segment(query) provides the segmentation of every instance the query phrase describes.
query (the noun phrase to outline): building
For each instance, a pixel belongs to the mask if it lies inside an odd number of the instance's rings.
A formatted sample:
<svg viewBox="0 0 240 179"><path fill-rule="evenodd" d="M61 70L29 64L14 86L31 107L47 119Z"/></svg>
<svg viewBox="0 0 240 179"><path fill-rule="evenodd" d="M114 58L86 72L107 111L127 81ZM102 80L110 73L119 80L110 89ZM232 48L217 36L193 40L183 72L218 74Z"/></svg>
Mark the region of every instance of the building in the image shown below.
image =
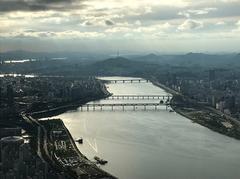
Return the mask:
<svg viewBox="0 0 240 179"><path fill-rule="evenodd" d="M209 70L209 81L214 81L216 77L215 74L215 70Z"/></svg>
<svg viewBox="0 0 240 179"><path fill-rule="evenodd" d="M1 156L2 165L3 171L6 171L15 167L14 166L15 161L19 159L19 152L20 146L24 143L24 139L22 137L16 136L12 136L8 137L5 137L0 140Z"/></svg>
<svg viewBox="0 0 240 179"><path fill-rule="evenodd" d="M21 134L22 129L20 128L1 128L0 133L0 138L11 136L20 136Z"/></svg>

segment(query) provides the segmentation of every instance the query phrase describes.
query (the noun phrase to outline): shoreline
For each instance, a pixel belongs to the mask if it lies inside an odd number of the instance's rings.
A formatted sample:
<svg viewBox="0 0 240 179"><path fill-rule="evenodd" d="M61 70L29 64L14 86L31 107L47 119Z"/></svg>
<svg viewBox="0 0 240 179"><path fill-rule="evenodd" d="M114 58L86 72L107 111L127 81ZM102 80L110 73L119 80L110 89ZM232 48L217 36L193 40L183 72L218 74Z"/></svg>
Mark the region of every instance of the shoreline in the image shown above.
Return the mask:
<svg viewBox="0 0 240 179"><path fill-rule="evenodd" d="M239 140L240 138L240 129L239 131L239 135L237 131L234 131L239 129L239 125L236 126L235 121L234 124L231 120L223 118L224 117L220 115L222 114L217 114L216 111L211 110L206 107L200 105L194 106L197 104L189 104L179 103L179 99L176 99L176 97L184 98L185 97L181 94L156 81L155 79L151 79L150 81L156 86L164 90L173 96L170 103L172 109L177 113L187 118L193 122L205 127L213 131ZM56 108L39 112L33 113L33 117L40 117L42 118L47 117L56 116L56 114L60 114L70 110L73 110L84 104L88 102L102 99L107 97L112 94L107 91L105 84L102 90L104 91L104 95L96 99L97 98L90 98L87 100L80 102L82 103L76 102L72 102L71 104L64 106L60 106ZM93 162L89 160L88 160L86 156L83 154L81 152L77 147L74 140L71 135L67 128L64 124L62 120L61 119L62 125L68 135L69 140L75 144L76 145L73 145L75 151L82 157L90 162ZM229 128L223 125L222 122L228 123L234 127ZM195 114L196 115L200 113L203 115L199 118L195 118ZM219 118L215 121L211 120L208 119L212 117ZM107 172L98 167L99 169L108 174ZM189 112L190 107L191 111Z"/></svg>
<svg viewBox="0 0 240 179"><path fill-rule="evenodd" d="M65 126L63 121L60 119L49 119L51 120L46 120L40 121L40 124L46 129L47 133L47 137L48 145L53 147L48 147L49 153L52 153L52 159L56 165L60 166L64 172L69 173L69 175L73 178L94 178L99 179L103 178L108 179L116 179L116 177L105 171L98 166L92 161L88 159L85 155L80 152L74 140L66 126ZM61 131L61 135L56 135L55 136L54 131ZM68 161L67 163L65 162Z"/></svg>
<svg viewBox="0 0 240 179"><path fill-rule="evenodd" d="M56 165L55 168L59 168L59 167L72 178L86 178L84 177L90 178L94 178L99 179L103 178L110 179L114 179L118 178L105 171L98 166L93 162L90 160L83 154L81 152L77 147L74 140L69 131L61 119L59 119L61 122L62 128L65 132L68 138L65 140L70 142L73 149L73 153L77 154L76 157L80 159L78 160L83 162L80 166L84 167L81 169L81 167L77 169L66 167L65 167L59 163L56 159L51 158L45 153L50 153L54 151L49 151L46 146L54 146L48 141L50 140L45 138L45 144L43 143L39 145L43 146L41 148L42 151L40 153L45 156L44 160L50 162L52 166L53 165ZM42 118L47 118L59 115L70 110L75 110L82 105L83 105L91 101L95 101L100 100L107 97L111 95L112 94L107 91L105 84L103 84L101 89L103 93L103 95L98 95L100 96L96 97L87 98L81 101L70 102L69 104L53 108L35 112L21 113L22 118L28 123L30 121L31 124L37 128L42 128L42 131L45 132L45 136L50 132L42 125L42 121L38 120ZM90 168L89 169L82 173L81 173L85 168L86 167ZM48 124L48 122L50 121L46 120ZM43 149L44 144L45 148ZM79 170L78 172L76 171Z"/></svg>
<svg viewBox="0 0 240 179"><path fill-rule="evenodd" d="M158 82L154 79L149 80L156 86L161 88L163 89L168 93L172 94L173 96L170 102L170 105L173 110L177 113L190 120L194 123L196 123L213 131L226 136L233 138L237 140L240 140L240 122L233 118L211 107L201 105L194 103L186 97L184 96L180 93L171 89L168 87Z"/></svg>
<svg viewBox="0 0 240 179"><path fill-rule="evenodd" d="M81 106L89 102L93 101L97 101L108 97L112 95L110 94L106 88L105 84L102 84L102 89L103 95L96 97L87 98L81 101L75 101L68 103L70 104L60 106L53 108L40 111L34 112L32 112L26 113L37 119L43 118L47 118L59 115L65 112L72 110L76 110Z"/></svg>

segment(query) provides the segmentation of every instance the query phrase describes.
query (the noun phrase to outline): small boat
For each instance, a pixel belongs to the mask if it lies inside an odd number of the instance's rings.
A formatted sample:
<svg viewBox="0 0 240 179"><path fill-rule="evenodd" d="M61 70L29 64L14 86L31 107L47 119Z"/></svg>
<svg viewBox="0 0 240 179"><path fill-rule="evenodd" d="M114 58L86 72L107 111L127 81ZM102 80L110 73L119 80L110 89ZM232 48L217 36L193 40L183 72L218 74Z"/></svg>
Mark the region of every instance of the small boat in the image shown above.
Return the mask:
<svg viewBox="0 0 240 179"><path fill-rule="evenodd" d="M97 164L104 165L108 163L108 161L98 158L100 157L95 156L94 158L97 162Z"/></svg>
<svg viewBox="0 0 240 179"><path fill-rule="evenodd" d="M79 138L75 141L78 142L80 144L82 144L83 143L83 139L81 138Z"/></svg>
<svg viewBox="0 0 240 179"><path fill-rule="evenodd" d="M172 109L168 111L170 112L175 112L172 110Z"/></svg>

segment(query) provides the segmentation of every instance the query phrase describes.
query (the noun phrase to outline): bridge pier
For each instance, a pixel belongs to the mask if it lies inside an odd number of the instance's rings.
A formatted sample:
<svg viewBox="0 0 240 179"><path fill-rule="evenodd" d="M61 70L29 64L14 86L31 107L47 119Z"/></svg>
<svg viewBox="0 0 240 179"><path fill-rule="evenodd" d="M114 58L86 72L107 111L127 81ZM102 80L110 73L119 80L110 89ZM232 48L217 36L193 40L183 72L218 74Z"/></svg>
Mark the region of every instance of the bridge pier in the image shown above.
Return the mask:
<svg viewBox="0 0 240 179"><path fill-rule="evenodd" d="M160 103L158 102L151 103L147 102L143 103L105 103L107 104L99 103L92 103L80 106L80 110L83 111L85 107L86 109L86 111L96 111L98 108L99 107L102 112L104 110L103 107L109 108L113 111L114 109L115 111L114 106L117 106L116 110L120 108L123 111L125 111L125 107L127 106L131 107L132 105L134 111L139 108L145 111L149 109L153 109L157 110L158 108L158 106L165 106L167 111L169 109L170 103L166 101L161 101ZM150 108L147 107L150 106ZM150 99L152 99L151 97Z"/></svg>

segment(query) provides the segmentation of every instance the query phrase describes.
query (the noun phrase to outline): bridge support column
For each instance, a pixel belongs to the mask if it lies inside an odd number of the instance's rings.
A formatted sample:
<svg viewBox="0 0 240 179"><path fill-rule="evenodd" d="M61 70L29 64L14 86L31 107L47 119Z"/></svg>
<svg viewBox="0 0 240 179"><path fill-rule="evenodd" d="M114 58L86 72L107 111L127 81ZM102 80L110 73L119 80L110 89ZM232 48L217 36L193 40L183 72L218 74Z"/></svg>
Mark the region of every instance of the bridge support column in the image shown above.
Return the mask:
<svg viewBox="0 0 240 179"><path fill-rule="evenodd" d="M102 105L101 107L101 112L102 110Z"/></svg>
<svg viewBox="0 0 240 179"><path fill-rule="evenodd" d="M157 105L155 105L155 110L157 110Z"/></svg>
<svg viewBox="0 0 240 179"><path fill-rule="evenodd" d="M89 111L89 105L87 105L87 111Z"/></svg>
<svg viewBox="0 0 240 179"><path fill-rule="evenodd" d="M113 105L111 107L113 112Z"/></svg>
<svg viewBox="0 0 240 179"><path fill-rule="evenodd" d="M80 107L81 111L83 111L83 107L82 106Z"/></svg>
<svg viewBox="0 0 240 179"><path fill-rule="evenodd" d="M133 111L135 111L135 105L133 105Z"/></svg>
<svg viewBox="0 0 240 179"><path fill-rule="evenodd" d="M146 105L144 105L144 111L146 111Z"/></svg>
<svg viewBox="0 0 240 179"><path fill-rule="evenodd" d="M93 111L95 111L95 104L93 107Z"/></svg>

